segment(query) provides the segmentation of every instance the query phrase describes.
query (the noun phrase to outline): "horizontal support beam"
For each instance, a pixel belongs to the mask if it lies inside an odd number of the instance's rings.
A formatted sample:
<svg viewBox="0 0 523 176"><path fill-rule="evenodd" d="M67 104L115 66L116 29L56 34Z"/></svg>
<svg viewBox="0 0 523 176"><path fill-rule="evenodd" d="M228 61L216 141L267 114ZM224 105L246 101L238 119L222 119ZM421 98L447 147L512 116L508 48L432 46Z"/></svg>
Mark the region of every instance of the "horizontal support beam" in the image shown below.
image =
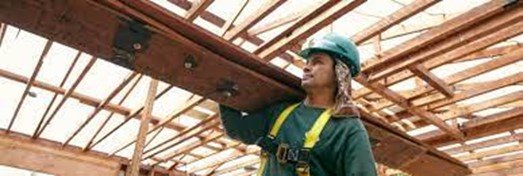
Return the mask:
<svg viewBox="0 0 523 176"><path fill-rule="evenodd" d="M523 123L519 123L523 120L523 115L519 115L512 113L501 120L497 117L503 115L503 113L497 113L483 118L483 120L488 121L492 119L498 119L498 121L487 123L483 123L475 125L467 125L466 121L461 129L465 135L466 140L470 140L491 135L508 131L514 130L523 127ZM421 140L425 143L436 147L458 143L463 142L452 138L453 137L439 131L435 131L433 132L429 132L416 137Z"/></svg>
<svg viewBox="0 0 523 176"><path fill-rule="evenodd" d="M382 85L378 83L369 83L364 80L361 76L354 79L359 82L359 83L368 88L379 94L385 98L393 102L399 106L405 109L410 113L419 117L438 127L439 128L452 136L457 139L463 139L463 135L461 131L455 126L451 126L445 123L444 121L433 114L425 110L415 107L408 103L406 99L397 93Z"/></svg>
<svg viewBox="0 0 523 176"><path fill-rule="evenodd" d="M380 59L370 59L364 63L362 71L365 73L372 73L390 67L395 62L402 59L410 53L418 50L447 37L461 30L469 27L485 19L504 11L509 2L501 0L494 0L470 10L463 14L445 22L439 26L424 33L420 36L406 42L405 42L394 48L386 51L382 54Z"/></svg>
<svg viewBox="0 0 523 176"><path fill-rule="evenodd" d="M426 48L423 48L418 51L405 56L402 61L383 69L377 73L377 71L373 72L369 79L371 81L379 80L394 74L411 66L435 59L441 59L437 62L447 62L451 59L436 57L442 54L460 47L472 44L476 41L490 34L495 33L510 26L514 26L514 28L521 28L523 17L523 9L519 3L517 7L508 9L504 12L482 21L475 26L464 30L459 31L438 42L432 44ZM456 57L462 57L478 50L469 49L469 53L461 53Z"/></svg>
<svg viewBox="0 0 523 176"><path fill-rule="evenodd" d="M415 15L424 10L441 1L442 0L417 0L405 6L388 16L375 23L371 26L365 29L351 37L352 41L354 41L358 45L384 31L395 25L400 23L405 20Z"/></svg>
<svg viewBox="0 0 523 176"><path fill-rule="evenodd" d="M509 136L492 139L485 141L477 143L470 144L466 144L459 147L443 150L443 152L445 152L452 155L452 154L456 154L464 152L467 152L483 148L495 146L507 143L518 141L522 141L523 139L523 134L518 134L514 135Z"/></svg>
<svg viewBox="0 0 523 176"><path fill-rule="evenodd" d="M451 89L449 85L432 73L426 68L422 65L420 64L410 68L411 71L430 85L441 93L448 97L452 97L454 94L453 90Z"/></svg>

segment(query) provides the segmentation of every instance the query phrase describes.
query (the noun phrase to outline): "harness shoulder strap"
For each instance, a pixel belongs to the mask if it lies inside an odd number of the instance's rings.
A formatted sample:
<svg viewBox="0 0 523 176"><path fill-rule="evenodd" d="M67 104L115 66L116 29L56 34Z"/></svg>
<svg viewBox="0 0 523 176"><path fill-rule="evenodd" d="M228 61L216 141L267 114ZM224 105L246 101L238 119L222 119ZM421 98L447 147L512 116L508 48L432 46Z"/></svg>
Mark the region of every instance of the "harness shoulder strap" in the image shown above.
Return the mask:
<svg viewBox="0 0 523 176"><path fill-rule="evenodd" d="M299 104L300 103L297 103L290 106L289 106L281 113L280 114L276 120L270 131L269 136L273 138L276 137L283 123L292 112L295 108L296 109Z"/></svg>
<svg viewBox="0 0 523 176"><path fill-rule="evenodd" d="M303 148L308 149L312 149L319 140L319 137L325 126L331 117L332 111L331 109L327 109L320 115L311 128L305 135L305 139L304 143ZM290 114L296 109L299 104L299 102L288 107L279 115L271 129L269 134L269 138L274 139L277 135L282 125ZM262 175L265 169L267 162L267 154L262 154L261 160L261 164L257 175ZM308 176L310 172L309 171L308 163L303 167L298 167L297 169L298 175L303 176Z"/></svg>
<svg viewBox="0 0 523 176"><path fill-rule="evenodd" d="M305 135L305 139L304 143L303 148L308 150L312 149L319 140L319 137L325 126L329 120L331 116L332 109L327 109L320 115L311 128ZM296 171L298 175L299 176L310 176L310 167L308 163L299 163L296 167Z"/></svg>
<svg viewBox="0 0 523 176"><path fill-rule="evenodd" d="M277 135L283 123L292 112L295 108L296 109L299 104L300 103L296 103L284 109L285 110L281 113L280 113L273 126L272 126L268 136L269 138L274 139ZM257 173L257 176L262 176L266 166L268 158L267 155L267 153L262 152L261 157L261 163L259 169Z"/></svg>
<svg viewBox="0 0 523 176"><path fill-rule="evenodd" d="M330 119L332 110L330 109L328 109L324 111L315 122L312 127L305 135L305 139L303 147L308 149L312 149L317 142L319 141L319 137L324 128L326 124L329 120Z"/></svg>

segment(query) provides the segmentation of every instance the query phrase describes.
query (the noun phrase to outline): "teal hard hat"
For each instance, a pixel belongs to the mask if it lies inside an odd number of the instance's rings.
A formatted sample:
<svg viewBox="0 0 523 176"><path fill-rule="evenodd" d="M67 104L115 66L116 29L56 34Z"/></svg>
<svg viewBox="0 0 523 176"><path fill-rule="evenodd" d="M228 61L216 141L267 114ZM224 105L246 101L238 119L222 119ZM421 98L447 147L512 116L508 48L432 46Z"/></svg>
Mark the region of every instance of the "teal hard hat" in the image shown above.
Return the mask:
<svg viewBox="0 0 523 176"><path fill-rule="evenodd" d="M347 65L350 69L353 77L358 75L361 69L360 62L359 53L355 44L348 38L344 36L335 33L331 33L319 38L315 38L306 43L303 48L303 50L298 54L307 60L311 54L318 52L325 52L330 55L340 60Z"/></svg>

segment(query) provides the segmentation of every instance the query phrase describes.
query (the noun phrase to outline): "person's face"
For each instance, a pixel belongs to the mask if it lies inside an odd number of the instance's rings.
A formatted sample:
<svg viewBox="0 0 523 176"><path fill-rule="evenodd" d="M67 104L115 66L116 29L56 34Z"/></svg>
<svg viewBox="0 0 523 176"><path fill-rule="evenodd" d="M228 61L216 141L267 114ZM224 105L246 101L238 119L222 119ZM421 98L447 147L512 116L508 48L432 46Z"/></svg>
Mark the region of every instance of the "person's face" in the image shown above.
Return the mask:
<svg viewBox="0 0 523 176"><path fill-rule="evenodd" d="M307 61L306 65L303 70L304 73L301 81L301 85L305 90L309 90L321 88L335 88L336 82L335 78L334 65L334 61L329 55L324 53L318 52L319 53L314 53L310 55Z"/></svg>

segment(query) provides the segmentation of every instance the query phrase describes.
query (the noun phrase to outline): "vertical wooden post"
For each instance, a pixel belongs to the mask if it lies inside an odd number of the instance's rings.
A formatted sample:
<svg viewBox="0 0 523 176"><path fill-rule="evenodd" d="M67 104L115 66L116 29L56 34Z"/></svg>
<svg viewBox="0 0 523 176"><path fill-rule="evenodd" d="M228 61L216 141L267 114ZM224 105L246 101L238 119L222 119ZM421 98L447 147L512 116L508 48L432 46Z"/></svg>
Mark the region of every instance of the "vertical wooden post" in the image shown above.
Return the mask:
<svg viewBox="0 0 523 176"><path fill-rule="evenodd" d="M150 122L152 109L153 107L154 100L157 90L158 84L158 80L156 80L152 77L144 107L144 111L142 113L141 123L140 125L139 132L137 136L137 139L134 152L131 163L131 167L128 170L128 175L133 176L138 176L139 172L139 168L141 160L143 153L143 149L145 142L147 134L149 122Z"/></svg>

